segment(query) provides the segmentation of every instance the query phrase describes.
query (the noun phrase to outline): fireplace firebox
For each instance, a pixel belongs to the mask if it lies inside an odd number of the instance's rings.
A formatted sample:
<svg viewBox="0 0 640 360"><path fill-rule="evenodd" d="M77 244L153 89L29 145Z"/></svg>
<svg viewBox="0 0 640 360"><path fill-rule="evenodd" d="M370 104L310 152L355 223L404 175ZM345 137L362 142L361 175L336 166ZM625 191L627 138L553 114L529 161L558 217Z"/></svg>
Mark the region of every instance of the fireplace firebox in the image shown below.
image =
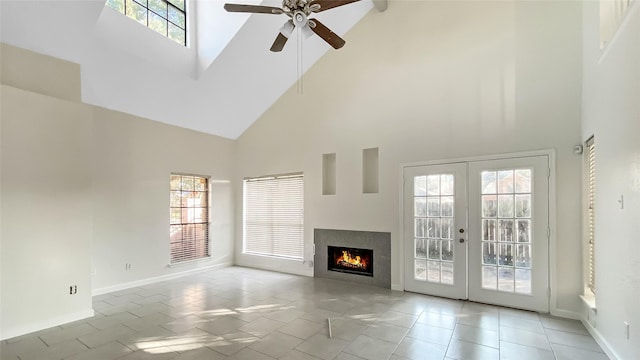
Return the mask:
<svg viewBox="0 0 640 360"><path fill-rule="evenodd" d="M373 276L373 250L367 249L352 248L336 246L328 246L328 270L333 271L368 276Z"/></svg>

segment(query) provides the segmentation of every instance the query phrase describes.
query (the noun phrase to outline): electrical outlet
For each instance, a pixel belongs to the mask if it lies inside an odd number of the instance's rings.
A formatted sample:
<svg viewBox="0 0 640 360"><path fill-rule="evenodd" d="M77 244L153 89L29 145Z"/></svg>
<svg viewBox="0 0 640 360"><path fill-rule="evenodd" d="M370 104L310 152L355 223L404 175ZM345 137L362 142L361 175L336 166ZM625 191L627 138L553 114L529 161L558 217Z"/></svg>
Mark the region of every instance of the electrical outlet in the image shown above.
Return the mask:
<svg viewBox="0 0 640 360"><path fill-rule="evenodd" d="M127 270L127 271L132 269L132 265L130 263L126 263L125 266L125 270Z"/></svg>
<svg viewBox="0 0 640 360"><path fill-rule="evenodd" d="M77 285L70 285L69 288L69 293L70 295L74 295L77 294Z"/></svg>
<svg viewBox="0 0 640 360"><path fill-rule="evenodd" d="M630 338L630 324L626 321L624 321L625 329L626 339L629 340Z"/></svg>

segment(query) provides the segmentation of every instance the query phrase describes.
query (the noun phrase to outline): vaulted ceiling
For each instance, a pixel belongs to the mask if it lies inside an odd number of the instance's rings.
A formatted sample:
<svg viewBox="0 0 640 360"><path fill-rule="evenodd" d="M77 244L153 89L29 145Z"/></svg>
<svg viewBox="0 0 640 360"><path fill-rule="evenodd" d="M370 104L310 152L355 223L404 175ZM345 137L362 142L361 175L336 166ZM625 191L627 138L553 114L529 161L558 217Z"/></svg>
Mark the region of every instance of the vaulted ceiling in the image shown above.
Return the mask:
<svg viewBox="0 0 640 360"><path fill-rule="evenodd" d="M88 0L78 1L56 0L25 1L20 0L1 0L0 6L2 42L77 63L81 64L82 92L83 102L144 117L153 120L233 139L238 137L299 79L300 74L309 68L328 51L336 51L315 35L299 43L294 34L280 54L268 51L286 17L282 15L253 15L224 12L222 0L190 0L189 5L189 46L185 48L104 6L104 0ZM315 16L349 43L348 31L375 6L380 12L387 8L386 0L363 0L358 2L320 13ZM228 2L281 6L279 0L231 0Z"/></svg>

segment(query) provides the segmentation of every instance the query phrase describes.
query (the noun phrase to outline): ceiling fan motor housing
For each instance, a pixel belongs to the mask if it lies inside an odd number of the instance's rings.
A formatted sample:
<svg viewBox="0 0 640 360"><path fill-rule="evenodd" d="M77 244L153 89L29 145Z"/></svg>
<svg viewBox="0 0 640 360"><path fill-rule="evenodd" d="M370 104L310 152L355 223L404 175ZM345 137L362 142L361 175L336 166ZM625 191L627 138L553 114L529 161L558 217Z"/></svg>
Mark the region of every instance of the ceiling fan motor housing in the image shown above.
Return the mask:
<svg viewBox="0 0 640 360"><path fill-rule="evenodd" d="M293 19L295 26L303 27L304 26L307 24L307 16L304 12L297 10L299 11L294 12L293 17Z"/></svg>

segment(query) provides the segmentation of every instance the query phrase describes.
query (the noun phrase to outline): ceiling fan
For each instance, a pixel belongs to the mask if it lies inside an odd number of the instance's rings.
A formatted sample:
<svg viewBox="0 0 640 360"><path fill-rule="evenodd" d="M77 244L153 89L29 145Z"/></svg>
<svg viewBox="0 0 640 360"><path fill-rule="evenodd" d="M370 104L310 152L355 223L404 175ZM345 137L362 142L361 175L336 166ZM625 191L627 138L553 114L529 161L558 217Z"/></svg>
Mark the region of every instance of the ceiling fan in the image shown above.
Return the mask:
<svg viewBox="0 0 640 360"><path fill-rule="evenodd" d="M261 5L225 4L224 9L229 12L237 12L267 14L272 14L276 15L283 14L287 15L290 19L284 24L270 49L273 52L280 52L283 48L292 32L296 27L300 29L304 35L308 37L314 33L318 35L334 48L338 49L344 46L345 41L319 21L316 19L310 19L311 14L320 12L351 3L355 2L360 0L283 0L281 8Z"/></svg>

